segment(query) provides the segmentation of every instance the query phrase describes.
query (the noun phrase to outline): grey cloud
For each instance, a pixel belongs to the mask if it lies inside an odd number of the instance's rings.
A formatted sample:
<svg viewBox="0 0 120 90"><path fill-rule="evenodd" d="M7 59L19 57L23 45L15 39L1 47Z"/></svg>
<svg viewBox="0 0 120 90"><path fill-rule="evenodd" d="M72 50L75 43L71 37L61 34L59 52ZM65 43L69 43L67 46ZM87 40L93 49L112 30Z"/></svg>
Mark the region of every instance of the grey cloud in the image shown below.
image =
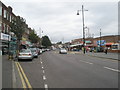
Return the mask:
<svg viewBox="0 0 120 90"><path fill-rule="evenodd" d="M85 26L89 27L90 28L90 32L95 34L95 36L99 36L99 29L102 28L103 32L104 35L111 34L115 34L117 33L116 28L117 24L116 20L117 22L117 3L105 2L104 3L100 2L70 2L68 1L64 2L12 2L7 4L12 5L14 12L19 15L24 17L30 27L35 28L39 35L39 29L41 26L41 29L45 32L43 33L49 35L52 41L55 42L62 40L63 36L65 41L69 41L73 39L81 37L82 39L82 20L81 11L79 16L76 15L77 10L79 10L81 9L81 5L83 4L85 8L89 10L88 12L85 12ZM112 31L113 30L115 31Z"/></svg>

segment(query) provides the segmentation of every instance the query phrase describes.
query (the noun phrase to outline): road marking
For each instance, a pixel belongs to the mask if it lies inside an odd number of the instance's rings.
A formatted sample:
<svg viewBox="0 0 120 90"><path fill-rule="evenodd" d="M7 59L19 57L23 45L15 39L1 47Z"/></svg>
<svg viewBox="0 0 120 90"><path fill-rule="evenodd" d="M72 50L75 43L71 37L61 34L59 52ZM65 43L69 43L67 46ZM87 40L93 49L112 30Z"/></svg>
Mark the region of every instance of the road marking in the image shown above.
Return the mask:
<svg viewBox="0 0 120 90"><path fill-rule="evenodd" d="M41 68L44 69L44 67Z"/></svg>
<svg viewBox="0 0 120 90"><path fill-rule="evenodd" d="M44 69L43 72L44 73L45 73Z"/></svg>
<svg viewBox="0 0 120 90"><path fill-rule="evenodd" d="M41 63L42 65L42 62Z"/></svg>
<svg viewBox="0 0 120 90"><path fill-rule="evenodd" d="M32 88L32 87L29 81L28 80L27 76L25 74L20 64L17 62L18 66L19 65L21 72L23 75L26 82L28 86L28 88Z"/></svg>
<svg viewBox="0 0 120 90"><path fill-rule="evenodd" d="M120 72L120 70L115 69L107 67L103 67L105 68L116 72Z"/></svg>
<svg viewBox="0 0 120 90"><path fill-rule="evenodd" d="M19 63L15 62L16 65L20 76L22 82L23 88L26 88L26 85L21 73L19 67L18 68L18 64Z"/></svg>
<svg viewBox="0 0 120 90"><path fill-rule="evenodd" d="M47 77L43 76L43 80L46 80L46 78Z"/></svg>
<svg viewBox="0 0 120 90"><path fill-rule="evenodd" d="M40 60L42 61L41 57Z"/></svg>
<svg viewBox="0 0 120 90"><path fill-rule="evenodd" d="M44 85L45 90L48 90L48 86L49 85L45 84Z"/></svg>
<svg viewBox="0 0 120 90"><path fill-rule="evenodd" d="M90 64L94 64L93 63L80 60L82 62Z"/></svg>

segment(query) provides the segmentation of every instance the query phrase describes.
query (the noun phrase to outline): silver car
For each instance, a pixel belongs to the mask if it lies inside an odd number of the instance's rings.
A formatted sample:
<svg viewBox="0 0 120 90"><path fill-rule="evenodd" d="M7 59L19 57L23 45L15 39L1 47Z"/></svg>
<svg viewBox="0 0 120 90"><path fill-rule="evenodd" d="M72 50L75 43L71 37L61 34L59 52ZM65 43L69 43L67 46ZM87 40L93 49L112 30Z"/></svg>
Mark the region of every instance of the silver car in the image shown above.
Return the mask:
<svg viewBox="0 0 120 90"><path fill-rule="evenodd" d="M30 48L31 52L32 50L33 56L38 58L38 52L37 48Z"/></svg>
<svg viewBox="0 0 120 90"><path fill-rule="evenodd" d="M32 60L33 59L33 55L30 49L24 49L20 50L20 51L18 55L18 61L20 59L24 59L24 60L28 59Z"/></svg>
<svg viewBox="0 0 120 90"><path fill-rule="evenodd" d="M65 48L61 48L59 52L61 54L67 54L67 50Z"/></svg>

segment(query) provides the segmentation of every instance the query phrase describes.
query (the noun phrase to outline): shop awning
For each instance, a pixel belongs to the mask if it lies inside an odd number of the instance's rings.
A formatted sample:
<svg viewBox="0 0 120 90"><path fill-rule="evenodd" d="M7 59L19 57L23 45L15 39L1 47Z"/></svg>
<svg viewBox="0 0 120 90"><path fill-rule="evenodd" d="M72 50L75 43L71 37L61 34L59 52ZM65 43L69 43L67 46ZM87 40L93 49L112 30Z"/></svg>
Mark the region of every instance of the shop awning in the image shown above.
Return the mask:
<svg viewBox="0 0 120 90"><path fill-rule="evenodd" d="M70 45L70 47L73 47L82 45L84 44L73 44L75 45Z"/></svg>
<svg viewBox="0 0 120 90"><path fill-rule="evenodd" d="M114 43L107 43L104 45L112 45Z"/></svg>

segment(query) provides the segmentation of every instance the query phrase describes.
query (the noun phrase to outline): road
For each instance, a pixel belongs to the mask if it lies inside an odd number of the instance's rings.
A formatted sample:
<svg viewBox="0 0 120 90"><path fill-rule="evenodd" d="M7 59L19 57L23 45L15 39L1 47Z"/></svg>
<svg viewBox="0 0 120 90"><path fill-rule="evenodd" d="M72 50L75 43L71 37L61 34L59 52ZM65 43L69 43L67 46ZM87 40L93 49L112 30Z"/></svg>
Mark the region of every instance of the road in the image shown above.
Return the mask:
<svg viewBox="0 0 120 90"><path fill-rule="evenodd" d="M20 64L32 88L118 88L118 61L109 59L106 59L88 56L89 55L79 54L75 54L71 53L65 54L60 54L56 51L50 51L44 53L37 58L36 58L32 61L19 61Z"/></svg>

